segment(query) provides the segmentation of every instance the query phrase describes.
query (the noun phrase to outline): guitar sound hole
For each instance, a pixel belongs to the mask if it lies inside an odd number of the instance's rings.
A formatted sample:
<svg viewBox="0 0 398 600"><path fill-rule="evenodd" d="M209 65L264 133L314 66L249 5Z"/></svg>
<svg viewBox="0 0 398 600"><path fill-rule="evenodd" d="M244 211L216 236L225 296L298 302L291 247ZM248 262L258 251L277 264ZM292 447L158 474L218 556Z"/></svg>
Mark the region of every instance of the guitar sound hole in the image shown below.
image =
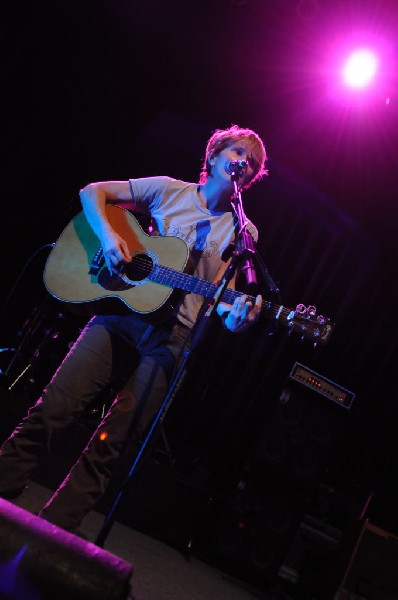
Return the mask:
<svg viewBox="0 0 398 600"><path fill-rule="evenodd" d="M131 282L138 282L146 279L150 274L152 270L153 266L153 261L151 257L146 254L138 254L133 257L131 262L123 266L122 272L125 277Z"/></svg>
<svg viewBox="0 0 398 600"><path fill-rule="evenodd" d="M118 274L110 273L107 267L101 269L98 275L98 283L103 289L111 291L122 291L130 289L132 285L124 281Z"/></svg>

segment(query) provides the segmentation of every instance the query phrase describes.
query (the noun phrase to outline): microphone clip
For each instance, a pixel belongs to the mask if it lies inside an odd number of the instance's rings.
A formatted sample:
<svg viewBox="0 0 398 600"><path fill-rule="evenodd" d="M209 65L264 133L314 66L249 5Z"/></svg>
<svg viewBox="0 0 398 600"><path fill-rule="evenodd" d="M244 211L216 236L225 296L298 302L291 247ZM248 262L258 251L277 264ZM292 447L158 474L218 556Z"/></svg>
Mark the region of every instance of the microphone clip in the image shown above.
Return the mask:
<svg viewBox="0 0 398 600"><path fill-rule="evenodd" d="M227 174L231 176L233 180L241 177L245 172L248 166L248 162L245 160L234 160L228 162L225 166L225 170Z"/></svg>

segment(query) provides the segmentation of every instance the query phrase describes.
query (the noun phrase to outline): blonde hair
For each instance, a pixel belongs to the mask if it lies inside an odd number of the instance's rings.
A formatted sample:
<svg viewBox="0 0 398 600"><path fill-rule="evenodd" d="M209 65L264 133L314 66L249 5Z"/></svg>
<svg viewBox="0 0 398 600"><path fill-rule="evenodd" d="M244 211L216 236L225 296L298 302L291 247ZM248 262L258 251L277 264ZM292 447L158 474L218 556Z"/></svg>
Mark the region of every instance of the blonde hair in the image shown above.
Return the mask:
<svg viewBox="0 0 398 600"><path fill-rule="evenodd" d="M210 162L211 158L218 154L223 150L239 140L243 140L247 141L252 153L252 166L254 173L252 178L243 188L248 189L252 184L268 174L268 170L265 167L267 157L264 144L259 136L253 130L246 128L242 128L237 125L232 125L226 129L218 129L213 132L207 143L206 150L199 181L200 185L203 185L211 174L211 166Z"/></svg>

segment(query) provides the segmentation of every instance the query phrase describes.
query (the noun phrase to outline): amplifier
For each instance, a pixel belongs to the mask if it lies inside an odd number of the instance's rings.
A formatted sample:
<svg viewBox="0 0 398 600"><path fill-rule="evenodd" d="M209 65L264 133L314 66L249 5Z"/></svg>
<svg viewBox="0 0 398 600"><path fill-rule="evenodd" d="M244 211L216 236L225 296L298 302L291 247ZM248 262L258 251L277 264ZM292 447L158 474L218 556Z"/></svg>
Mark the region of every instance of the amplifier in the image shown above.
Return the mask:
<svg viewBox="0 0 398 600"><path fill-rule="evenodd" d="M346 389L306 366L300 363L296 362L290 372L289 379L307 387L324 396L333 402L348 410L351 406L355 397L354 393Z"/></svg>
<svg viewBox="0 0 398 600"><path fill-rule="evenodd" d="M352 598L372 600L398 600L398 578L397 573L398 551L398 537L365 521L354 548L341 584L335 596L335 600L340 600Z"/></svg>

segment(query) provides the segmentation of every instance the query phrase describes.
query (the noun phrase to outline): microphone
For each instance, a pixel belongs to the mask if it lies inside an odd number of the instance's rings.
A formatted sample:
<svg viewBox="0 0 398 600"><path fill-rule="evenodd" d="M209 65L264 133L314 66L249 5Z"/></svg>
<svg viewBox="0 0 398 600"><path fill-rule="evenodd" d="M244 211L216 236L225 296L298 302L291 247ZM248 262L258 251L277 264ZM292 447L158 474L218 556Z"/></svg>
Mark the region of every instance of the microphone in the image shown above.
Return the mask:
<svg viewBox="0 0 398 600"><path fill-rule="evenodd" d="M225 170L228 175L241 175L248 166L248 162L245 160L236 160L228 162L225 166Z"/></svg>

